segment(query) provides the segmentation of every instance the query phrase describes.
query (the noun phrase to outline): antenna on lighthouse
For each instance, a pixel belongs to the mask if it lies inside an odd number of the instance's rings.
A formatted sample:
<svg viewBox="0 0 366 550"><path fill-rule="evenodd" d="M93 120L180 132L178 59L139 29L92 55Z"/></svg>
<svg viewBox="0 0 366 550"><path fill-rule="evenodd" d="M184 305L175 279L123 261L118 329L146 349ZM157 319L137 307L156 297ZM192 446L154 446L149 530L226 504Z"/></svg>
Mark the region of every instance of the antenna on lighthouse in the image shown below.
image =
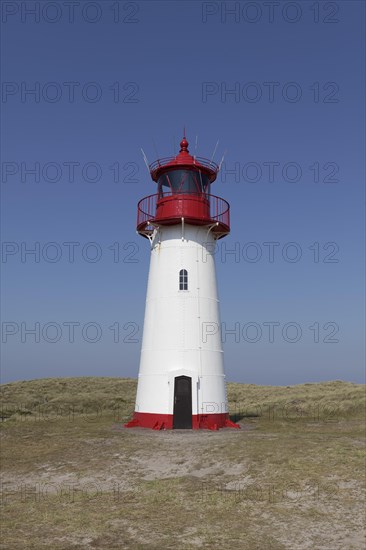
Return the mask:
<svg viewBox="0 0 366 550"><path fill-rule="evenodd" d="M141 150L145 164L150 175L150 170L148 161L146 156L145 153L141 147Z"/></svg>
<svg viewBox="0 0 366 550"><path fill-rule="evenodd" d="M197 153L198 139L198 135L196 135L195 146L195 151L194 158L196 158Z"/></svg>
<svg viewBox="0 0 366 550"><path fill-rule="evenodd" d="M221 169L221 167L224 160L225 156L227 152L227 151L226 149L219 164L219 172Z"/></svg>
<svg viewBox="0 0 366 550"><path fill-rule="evenodd" d="M213 153L211 158L210 163L212 163L214 157L219 143L219 140L217 140Z"/></svg>

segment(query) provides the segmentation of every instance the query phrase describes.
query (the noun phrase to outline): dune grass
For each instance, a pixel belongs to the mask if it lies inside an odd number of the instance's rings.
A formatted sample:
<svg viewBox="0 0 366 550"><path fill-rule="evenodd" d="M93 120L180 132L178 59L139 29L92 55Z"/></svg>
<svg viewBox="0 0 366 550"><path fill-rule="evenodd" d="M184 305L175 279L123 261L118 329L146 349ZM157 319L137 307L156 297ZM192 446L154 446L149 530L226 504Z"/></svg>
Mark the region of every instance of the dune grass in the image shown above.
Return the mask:
<svg viewBox="0 0 366 550"><path fill-rule="evenodd" d="M92 417L108 413L123 421L128 419L133 412L137 385L137 380L128 378L92 377L81 377L79 378L52 378L37 380L13 382L0 386L2 406L1 417L5 419L13 417L32 417L48 419L56 416L65 417L79 415ZM243 418L258 417L271 420L331 420L364 414L366 397L364 385L338 381L312 383L290 386L259 386L251 384L227 383L229 410L232 418L238 420Z"/></svg>
<svg viewBox="0 0 366 550"><path fill-rule="evenodd" d="M65 549L221 548L252 550L283 549L364 549L364 477L365 455L364 438L365 386L337 381L286 387L227 384L231 416L241 424L242 430L200 431L181 430L156 432L149 430L122 428L134 408L136 379L88 378L46 379L11 383L1 386L3 410L1 457L2 465L2 549L44 548Z"/></svg>

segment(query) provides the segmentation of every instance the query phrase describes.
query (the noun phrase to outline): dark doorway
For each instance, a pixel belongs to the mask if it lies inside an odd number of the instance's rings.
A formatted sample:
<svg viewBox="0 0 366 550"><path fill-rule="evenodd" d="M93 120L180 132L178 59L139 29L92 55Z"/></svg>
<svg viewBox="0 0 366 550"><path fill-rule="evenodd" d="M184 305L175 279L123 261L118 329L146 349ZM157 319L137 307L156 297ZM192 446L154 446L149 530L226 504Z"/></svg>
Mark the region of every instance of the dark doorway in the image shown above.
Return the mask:
<svg viewBox="0 0 366 550"><path fill-rule="evenodd" d="M175 378L174 393L173 427L173 429L192 429L192 399L191 378L186 376L180 376Z"/></svg>

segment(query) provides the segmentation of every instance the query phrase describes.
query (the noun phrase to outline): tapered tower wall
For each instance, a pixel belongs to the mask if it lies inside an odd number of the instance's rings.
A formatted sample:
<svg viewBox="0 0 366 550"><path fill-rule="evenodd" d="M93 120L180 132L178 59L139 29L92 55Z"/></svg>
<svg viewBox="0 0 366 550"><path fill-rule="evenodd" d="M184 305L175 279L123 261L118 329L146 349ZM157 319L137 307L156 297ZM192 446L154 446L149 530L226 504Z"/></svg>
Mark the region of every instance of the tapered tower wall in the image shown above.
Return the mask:
<svg viewBox="0 0 366 550"><path fill-rule="evenodd" d="M151 255L137 395L135 410L140 413L152 413L172 416L174 403L174 380L176 376L186 375L192 378L192 415L227 413L223 353L220 332L220 319L214 257L215 241L209 228L184 224L158 228L152 240ZM188 290L179 290L179 275L182 269L187 271Z"/></svg>

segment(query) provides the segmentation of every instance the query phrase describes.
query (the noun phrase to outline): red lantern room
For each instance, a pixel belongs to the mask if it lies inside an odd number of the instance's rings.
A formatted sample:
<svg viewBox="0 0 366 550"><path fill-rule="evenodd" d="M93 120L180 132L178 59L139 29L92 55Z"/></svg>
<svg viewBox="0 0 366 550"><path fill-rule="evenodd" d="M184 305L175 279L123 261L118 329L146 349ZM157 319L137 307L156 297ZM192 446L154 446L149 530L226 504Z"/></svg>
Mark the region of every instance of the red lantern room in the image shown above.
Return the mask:
<svg viewBox="0 0 366 550"><path fill-rule="evenodd" d="M158 186L157 193L143 198L138 204L137 232L147 238L153 231L155 225L174 225L182 222L195 225L213 225L212 230L216 238L221 238L230 232L229 205L224 199L211 194L211 185L216 179L219 167L215 162L191 155L188 149L188 142L185 135L180 143L180 151L177 156L158 159L149 166L151 176Z"/></svg>

